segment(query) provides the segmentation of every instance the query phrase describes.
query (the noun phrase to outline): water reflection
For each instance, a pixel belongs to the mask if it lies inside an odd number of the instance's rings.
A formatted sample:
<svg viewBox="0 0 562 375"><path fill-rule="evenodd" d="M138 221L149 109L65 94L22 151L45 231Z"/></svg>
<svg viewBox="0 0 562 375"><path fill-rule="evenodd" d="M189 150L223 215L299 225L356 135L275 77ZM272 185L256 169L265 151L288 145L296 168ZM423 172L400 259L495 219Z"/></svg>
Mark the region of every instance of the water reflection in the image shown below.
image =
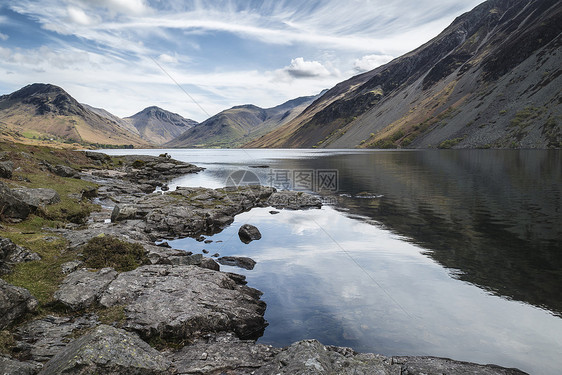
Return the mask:
<svg viewBox="0 0 562 375"><path fill-rule="evenodd" d="M393 354L450 356L457 359L517 367L532 373L555 373L561 364L557 358L562 349L562 255L561 251L562 155L559 151L478 151L346 152L329 152L269 150L167 150L177 159L193 162L208 168L204 173L184 177L175 181L176 185L220 187L231 172L258 163L281 169L338 169L340 190L332 196L337 202L336 206L304 212L283 211L278 215L270 215L267 209L256 209L238 216L232 226L212 238L223 241L205 245L190 239L178 240L172 245L191 251L250 256L259 262L252 272L226 266L222 269L246 273L250 285L263 291L268 306L266 317L270 323L261 341L282 346L303 338L316 338L327 344L352 346L355 350ZM257 225L262 233L263 239L244 246L237 238L238 226L247 222ZM362 191L376 198L353 198ZM265 181L266 170L254 170ZM547 309L550 313L528 304Z"/></svg>

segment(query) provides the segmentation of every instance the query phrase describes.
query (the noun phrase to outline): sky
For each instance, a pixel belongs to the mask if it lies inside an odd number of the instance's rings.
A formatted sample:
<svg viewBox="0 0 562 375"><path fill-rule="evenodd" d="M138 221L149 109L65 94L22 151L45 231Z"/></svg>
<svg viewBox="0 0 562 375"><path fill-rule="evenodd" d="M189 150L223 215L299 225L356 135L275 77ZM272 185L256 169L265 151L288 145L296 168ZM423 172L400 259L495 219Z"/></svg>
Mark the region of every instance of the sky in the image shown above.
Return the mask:
<svg viewBox="0 0 562 375"><path fill-rule="evenodd" d="M481 0L216 0L0 0L0 94L7 94L35 81L59 85L80 102L105 109L120 117L130 116L148 106L155 105L197 121L202 121L223 110L240 104L253 104L267 109L297 97L313 95L355 75L375 68L421 45L437 35L458 16L476 6Z"/></svg>

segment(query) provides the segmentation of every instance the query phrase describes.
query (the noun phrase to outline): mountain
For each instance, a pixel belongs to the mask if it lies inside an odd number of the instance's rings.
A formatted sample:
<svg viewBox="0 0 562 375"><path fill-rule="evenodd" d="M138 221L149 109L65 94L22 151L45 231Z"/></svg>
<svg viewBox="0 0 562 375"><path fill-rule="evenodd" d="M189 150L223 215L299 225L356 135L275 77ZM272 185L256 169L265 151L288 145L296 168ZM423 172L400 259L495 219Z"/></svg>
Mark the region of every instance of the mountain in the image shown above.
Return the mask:
<svg viewBox="0 0 562 375"><path fill-rule="evenodd" d="M558 148L562 147L561 123L562 119L562 2L555 0L489 0L459 17L439 35L419 48L396 59L387 64L338 84L291 121L256 140L247 143L244 147L316 147L345 148L358 147L391 148L403 147L412 148Z"/></svg>
<svg viewBox="0 0 562 375"><path fill-rule="evenodd" d="M131 124L137 131L144 140L156 144L163 144L173 139L194 126L198 124L195 120L187 119L179 115L165 110L155 106L151 106L132 116L122 119Z"/></svg>
<svg viewBox="0 0 562 375"><path fill-rule="evenodd" d="M236 106L223 111L190 129L165 145L169 147L236 147L271 131L293 119L320 95L297 98L286 102L273 108L263 109L254 105L246 105Z"/></svg>
<svg viewBox="0 0 562 375"><path fill-rule="evenodd" d="M97 114L102 117L107 119L113 122L118 126L138 136L140 136L138 129L129 121L121 118L117 116L102 108L93 107L84 103L81 103L85 108Z"/></svg>
<svg viewBox="0 0 562 375"><path fill-rule="evenodd" d="M0 125L2 129L2 138L27 143L47 142L107 145L121 145L146 146L148 143L118 123L101 116L78 102L60 87L48 84L36 83L27 86L11 94L0 96Z"/></svg>

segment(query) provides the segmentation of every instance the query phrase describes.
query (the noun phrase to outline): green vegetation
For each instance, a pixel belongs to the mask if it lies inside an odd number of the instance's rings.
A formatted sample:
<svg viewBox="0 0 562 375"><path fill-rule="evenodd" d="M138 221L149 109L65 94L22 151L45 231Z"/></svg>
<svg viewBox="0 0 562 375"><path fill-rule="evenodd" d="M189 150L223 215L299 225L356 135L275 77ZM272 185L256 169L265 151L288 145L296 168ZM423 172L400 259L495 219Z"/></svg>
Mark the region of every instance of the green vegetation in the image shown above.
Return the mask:
<svg viewBox="0 0 562 375"><path fill-rule="evenodd" d="M465 137L458 137L460 138L449 139L451 140L446 140L440 143L438 147L440 149L449 149L461 142L464 138Z"/></svg>
<svg viewBox="0 0 562 375"><path fill-rule="evenodd" d="M545 112L545 108L541 107L528 106L523 109L517 112L514 118L510 122L510 127L517 127L521 129L525 128L533 123L533 121L541 117L544 112Z"/></svg>
<svg viewBox="0 0 562 375"><path fill-rule="evenodd" d="M135 269L144 264L151 264L143 247L139 244L135 244L123 241L111 236L99 236L92 239L85 245L81 249L83 256L83 260L86 266L90 268L99 269L107 267L111 267L120 272L130 271Z"/></svg>

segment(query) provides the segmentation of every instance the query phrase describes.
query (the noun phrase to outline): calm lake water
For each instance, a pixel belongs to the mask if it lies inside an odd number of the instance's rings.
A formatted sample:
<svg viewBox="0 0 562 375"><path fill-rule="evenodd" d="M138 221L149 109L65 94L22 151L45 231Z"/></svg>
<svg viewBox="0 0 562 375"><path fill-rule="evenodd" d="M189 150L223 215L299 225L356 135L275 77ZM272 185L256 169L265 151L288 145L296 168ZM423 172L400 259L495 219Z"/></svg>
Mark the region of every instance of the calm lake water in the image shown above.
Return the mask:
<svg viewBox="0 0 562 375"><path fill-rule="evenodd" d="M211 237L213 243L205 244L189 238L170 241L171 246L199 253L205 248L212 254L249 256L258 262L252 271L221 265L222 270L246 274L249 285L264 292L262 299L268 304L266 318L270 324L260 342L281 346L306 338L315 338L326 344L352 347L357 351L396 355L431 355L518 368L533 374L558 374L562 365L562 155L559 151L504 150L382 151L330 150L106 150L110 154L139 153L157 155L166 151L174 158L208 168L204 172L175 179L170 186L223 187L232 172L245 171L244 178L257 178L264 184L286 185L290 188L317 190L319 182L326 188L320 193L327 204L320 210L269 212L272 208L258 208L239 215L231 226ZM243 223L255 224L263 234L261 240L243 244L236 233Z"/></svg>

